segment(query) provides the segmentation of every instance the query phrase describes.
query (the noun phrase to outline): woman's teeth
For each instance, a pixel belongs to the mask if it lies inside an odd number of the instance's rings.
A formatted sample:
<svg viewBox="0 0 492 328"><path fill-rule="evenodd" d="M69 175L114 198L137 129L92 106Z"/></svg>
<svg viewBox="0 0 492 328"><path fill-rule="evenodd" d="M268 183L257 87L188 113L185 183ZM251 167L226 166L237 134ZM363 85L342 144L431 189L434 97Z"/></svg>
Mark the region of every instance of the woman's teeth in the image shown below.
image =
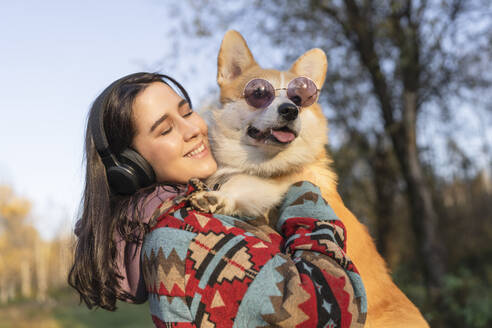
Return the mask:
<svg viewBox="0 0 492 328"><path fill-rule="evenodd" d="M200 153L205 150L205 146L203 143L201 146L196 149L192 151L187 154L186 153L186 157L192 157Z"/></svg>

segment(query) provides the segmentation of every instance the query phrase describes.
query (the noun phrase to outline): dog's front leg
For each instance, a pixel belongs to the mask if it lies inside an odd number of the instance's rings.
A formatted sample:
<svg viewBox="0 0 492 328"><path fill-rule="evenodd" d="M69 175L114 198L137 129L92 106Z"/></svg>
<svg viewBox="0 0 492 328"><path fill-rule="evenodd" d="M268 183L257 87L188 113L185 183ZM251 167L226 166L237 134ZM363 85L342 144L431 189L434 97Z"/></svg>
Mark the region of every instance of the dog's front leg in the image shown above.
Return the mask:
<svg viewBox="0 0 492 328"><path fill-rule="evenodd" d="M221 186L219 190L229 201L230 208L224 207L224 214L249 216L256 217L265 214L271 208L278 204L289 187L289 183L283 183L276 180L260 178L259 177L242 174L232 176L226 183Z"/></svg>
<svg viewBox="0 0 492 328"><path fill-rule="evenodd" d="M289 187L289 183L275 180L261 178L244 174L238 174L230 177L226 182L221 185L219 190L215 191L206 191L197 193L192 202L196 208L204 211L208 211L220 214L231 215L255 217L265 214L271 208L278 204Z"/></svg>

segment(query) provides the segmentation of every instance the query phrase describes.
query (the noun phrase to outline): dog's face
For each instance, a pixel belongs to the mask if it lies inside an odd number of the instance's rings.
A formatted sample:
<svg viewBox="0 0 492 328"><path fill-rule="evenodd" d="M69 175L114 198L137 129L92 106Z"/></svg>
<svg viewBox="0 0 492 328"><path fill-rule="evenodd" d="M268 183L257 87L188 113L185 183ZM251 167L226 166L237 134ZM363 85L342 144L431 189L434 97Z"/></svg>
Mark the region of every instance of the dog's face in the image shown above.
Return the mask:
<svg viewBox="0 0 492 328"><path fill-rule="evenodd" d="M323 152L327 134L326 121L319 105L315 101L317 93L308 106L299 106L301 99L295 93L296 88L292 87L296 82L303 81L308 82L312 90L320 90L324 82L327 66L326 56L321 49L313 49L300 56L288 71L283 71L264 69L257 65L245 41L238 32L228 31L221 45L218 61L218 80L221 90L221 100L224 109L215 110L210 132L210 136L215 156L220 165L233 167L255 175L268 176L278 175L296 169L301 165L313 161ZM274 95L266 100L263 93L265 89Z"/></svg>

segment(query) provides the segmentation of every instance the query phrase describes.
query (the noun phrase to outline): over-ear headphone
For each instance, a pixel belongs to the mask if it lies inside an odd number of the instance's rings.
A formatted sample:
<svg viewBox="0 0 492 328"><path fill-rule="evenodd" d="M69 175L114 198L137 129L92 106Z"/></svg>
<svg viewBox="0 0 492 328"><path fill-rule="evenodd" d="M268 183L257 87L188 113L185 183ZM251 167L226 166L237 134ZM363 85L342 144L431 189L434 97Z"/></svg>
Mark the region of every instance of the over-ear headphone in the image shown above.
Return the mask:
<svg viewBox="0 0 492 328"><path fill-rule="evenodd" d="M107 87L95 101L89 119L89 129L96 149L105 167L108 184L114 193L128 195L132 194L139 189L150 185L155 182L155 174L151 166L138 152L131 148L127 148L118 154L112 153L105 133L103 120L109 94L117 87L126 83L132 83L132 77L137 77L143 73L135 73L117 80ZM177 93L184 97L191 109L191 101L185 89L174 79L169 76L161 74L151 74L160 78L162 82L174 89L173 84L179 91ZM168 82L171 82L171 86Z"/></svg>

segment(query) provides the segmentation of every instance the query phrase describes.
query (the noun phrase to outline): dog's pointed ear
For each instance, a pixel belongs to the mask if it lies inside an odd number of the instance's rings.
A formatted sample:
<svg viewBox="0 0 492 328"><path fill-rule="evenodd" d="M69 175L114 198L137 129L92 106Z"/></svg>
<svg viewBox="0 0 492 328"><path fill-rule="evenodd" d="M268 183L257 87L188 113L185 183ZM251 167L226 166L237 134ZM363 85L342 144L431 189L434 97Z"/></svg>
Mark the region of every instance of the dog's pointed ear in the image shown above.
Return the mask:
<svg viewBox="0 0 492 328"><path fill-rule="evenodd" d="M308 51L299 57L294 63L289 70L295 74L307 77L313 80L319 89L321 89L324 83L328 64L326 56L323 50L315 48Z"/></svg>
<svg viewBox="0 0 492 328"><path fill-rule="evenodd" d="M221 45L218 57L218 66L217 81L220 86L231 81L244 72L248 68L256 64L253 56L246 42L239 32L232 30L228 30L225 35Z"/></svg>

